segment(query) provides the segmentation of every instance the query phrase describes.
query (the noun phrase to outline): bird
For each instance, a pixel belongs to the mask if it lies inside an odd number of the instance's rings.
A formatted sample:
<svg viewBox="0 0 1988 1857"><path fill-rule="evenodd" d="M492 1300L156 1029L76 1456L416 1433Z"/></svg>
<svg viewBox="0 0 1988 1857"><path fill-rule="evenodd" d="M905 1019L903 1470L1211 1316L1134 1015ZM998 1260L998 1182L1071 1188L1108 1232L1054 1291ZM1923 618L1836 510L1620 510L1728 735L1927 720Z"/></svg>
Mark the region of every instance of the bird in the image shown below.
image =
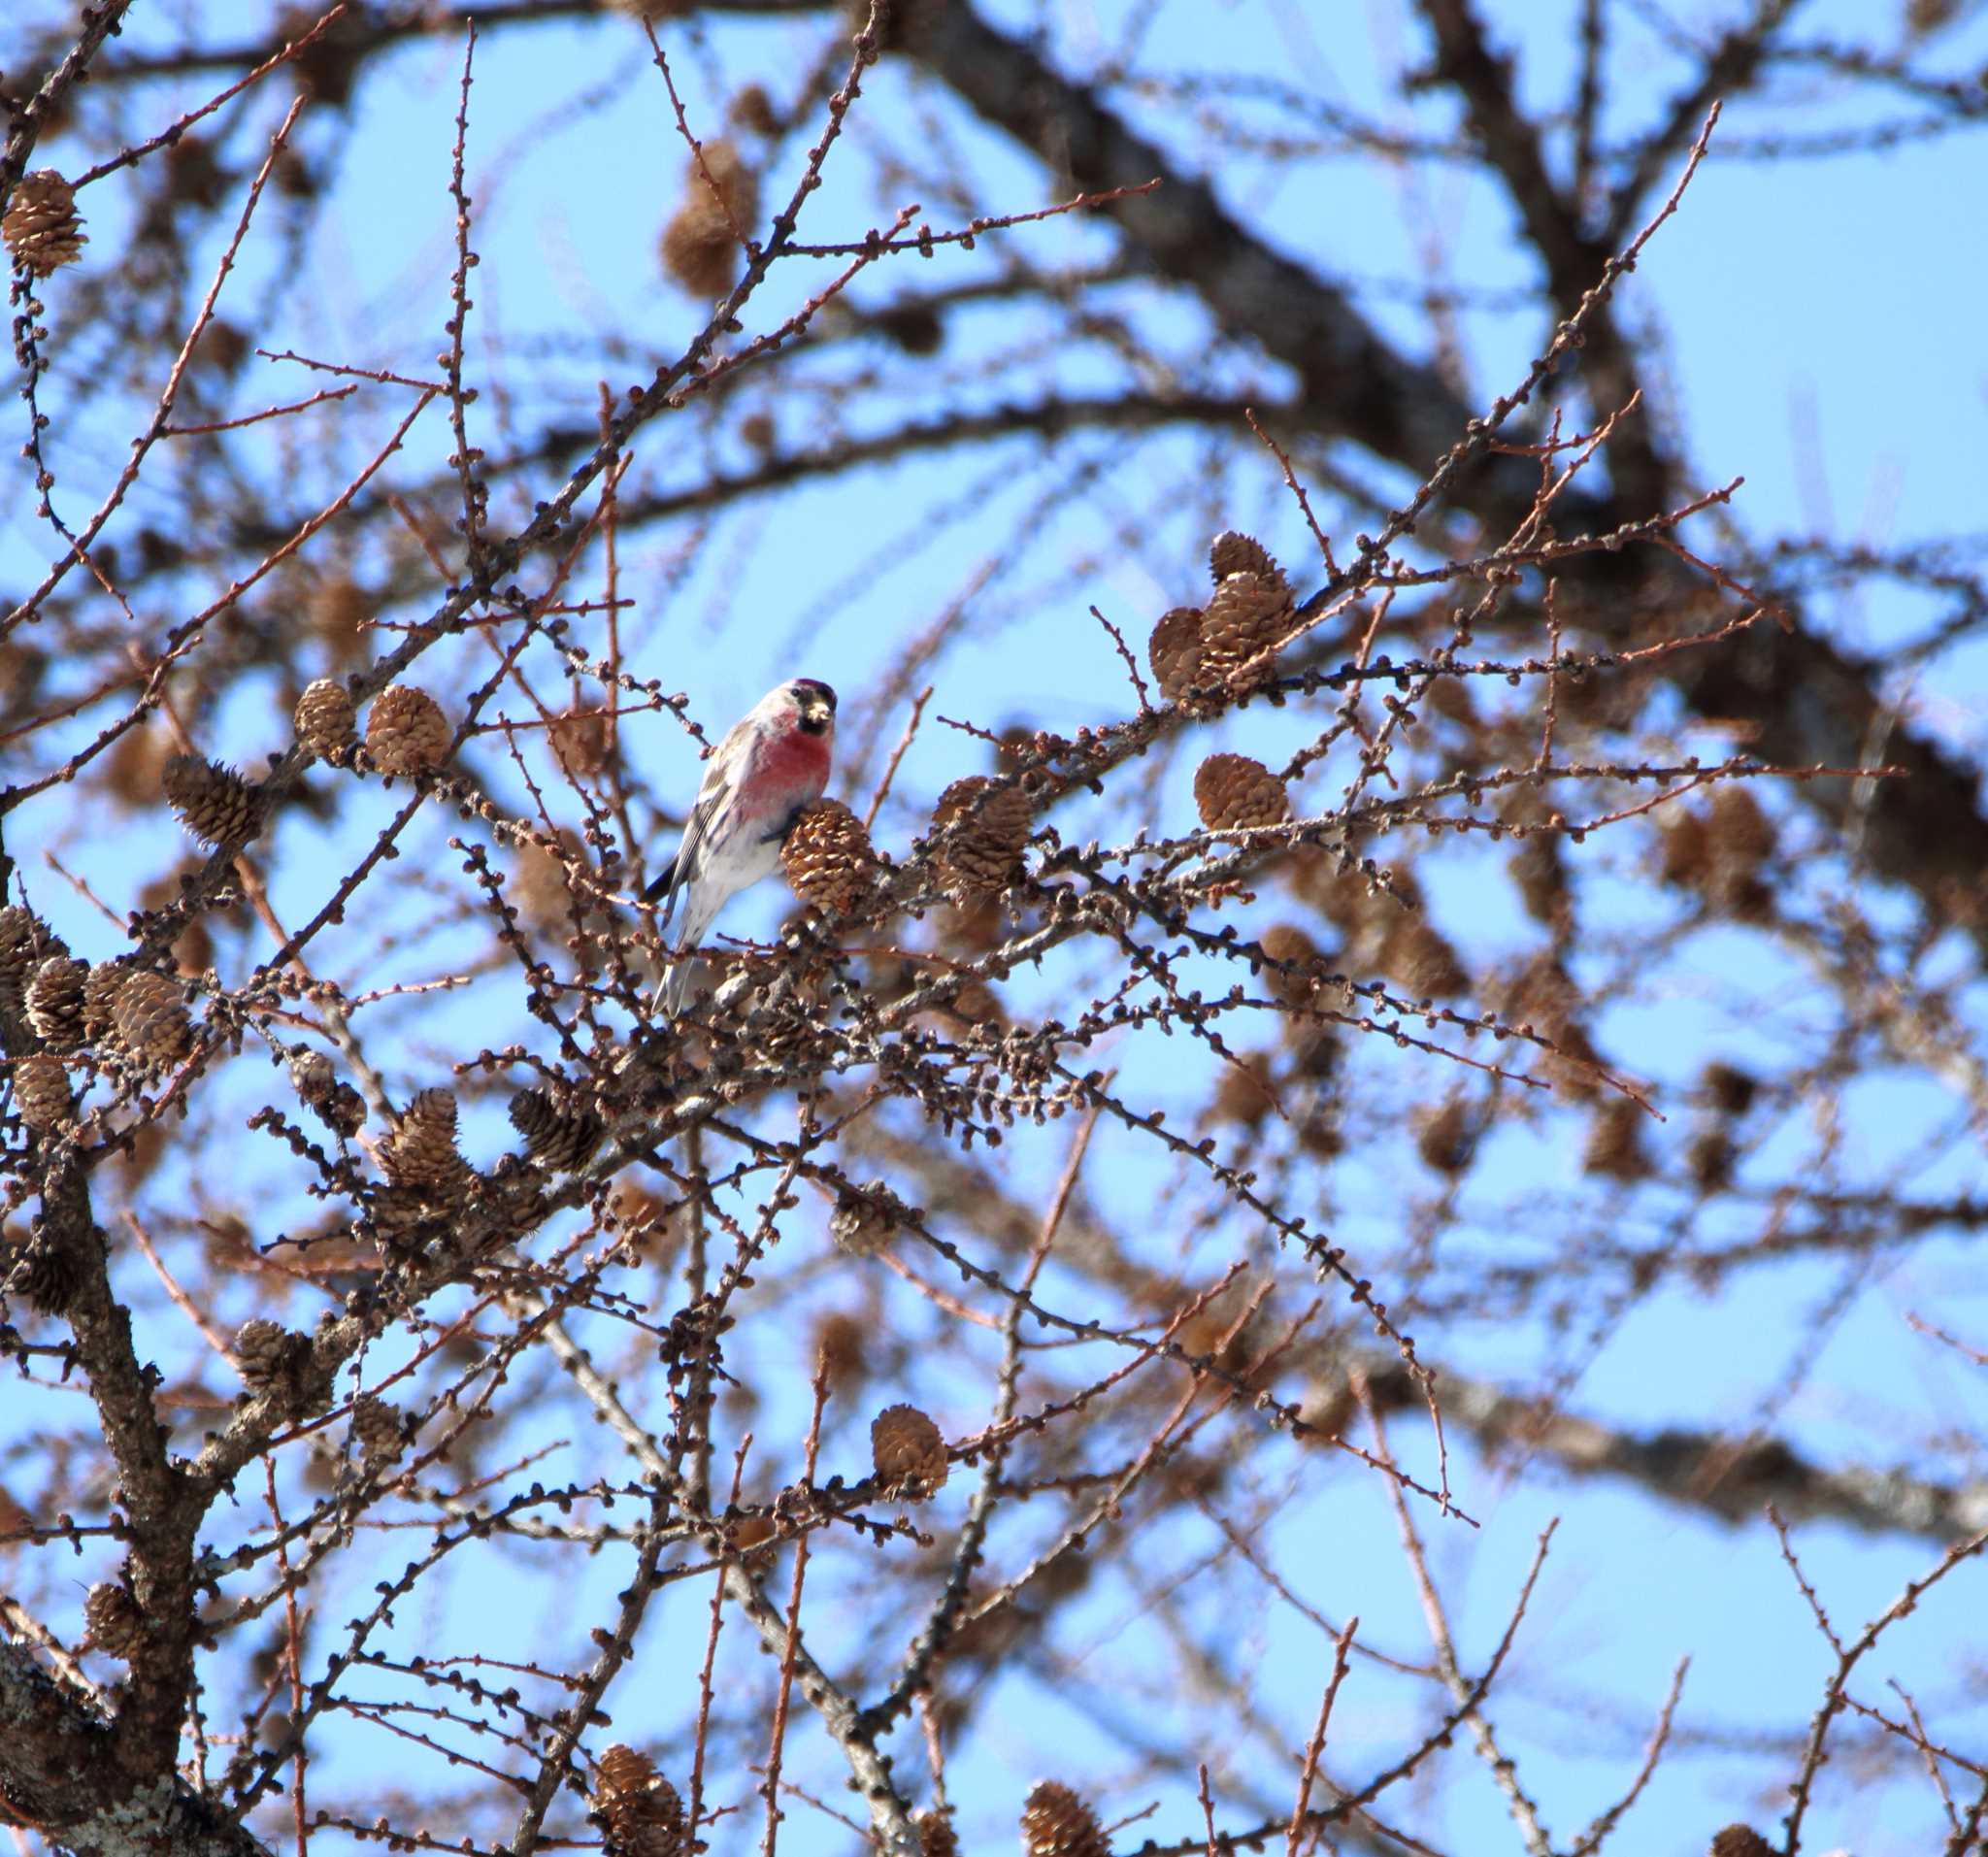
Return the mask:
<svg viewBox="0 0 1988 1857"><path fill-rule="evenodd" d="M670 1017L679 1016L688 993L693 951L726 901L779 868L780 846L803 810L822 794L830 771L837 706L836 692L819 679L800 678L779 684L729 730L712 754L676 855L646 891L646 901L663 903L657 924L670 948L670 966L650 1004L663 1003ZM672 943L667 934L680 904L682 920Z"/></svg>

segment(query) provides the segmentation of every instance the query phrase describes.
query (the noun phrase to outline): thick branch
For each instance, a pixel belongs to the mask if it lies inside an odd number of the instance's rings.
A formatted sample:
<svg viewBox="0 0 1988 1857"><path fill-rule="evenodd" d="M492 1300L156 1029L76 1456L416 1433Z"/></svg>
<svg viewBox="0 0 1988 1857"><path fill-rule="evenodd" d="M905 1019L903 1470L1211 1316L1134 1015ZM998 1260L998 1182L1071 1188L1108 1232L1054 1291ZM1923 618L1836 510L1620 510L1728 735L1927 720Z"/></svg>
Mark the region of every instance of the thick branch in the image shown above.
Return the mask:
<svg viewBox="0 0 1988 1857"><path fill-rule="evenodd" d="M1574 1476L1623 1477L1677 1508L1701 1510L1733 1524L1757 1520L1770 1503L1791 1519L1838 1521L1865 1533L1917 1535L1947 1543L1970 1539L1988 1521L1988 1486L1937 1484L1897 1469L1827 1468L1809 1462L1777 1438L1739 1437L1672 1428L1641 1434L1616 1430L1590 1419L1542 1409L1537 1402L1484 1382L1439 1372L1435 1387L1446 1420L1463 1423L1484 1451L1505 1458L1515 1452L1539 1453ZM1411 1414L1426 1410L1424 1395L1396 1356L1376 1353L1365 1365L1372 1396L1382 1409Z"/></svg>
<svg viewBox="0 0 1988 1857"><path fill-rule="evenodd" d="M67 1693L17 1641L0 1641L0 1813L43 1834L49 1842L83 1857L269 1857L262 1844L168 1772L115 1800L102 1781L112 1759L112 1731L81 1698Z"/></svg>
<svg viewBox="0 0 1988 1857"><path fill-rule="evenodd" d="M153 1371L138 1359L129 1310L114 1297L108 1276L106 1240L92 1220L85 1172L73 1155L51 1161L43 1188L43 1242L59 1244L76 1253L83 1283L69 1312L76 1346L107 1442L116 1464L128 1528L131 1586L148 1624L110 1736L114 1762L95 1775L99 1791L112 1798L126 1781L154 1785L174 1774L181 1724L192 1676L194 1607L191 1568L193 1542L206 1503L167 1453L167 1431L156 1416ZM0 1742L0 1775L5 1775L17 1750ZM121 1776L118 1784L105 1785L106 1774Z"/></svg>

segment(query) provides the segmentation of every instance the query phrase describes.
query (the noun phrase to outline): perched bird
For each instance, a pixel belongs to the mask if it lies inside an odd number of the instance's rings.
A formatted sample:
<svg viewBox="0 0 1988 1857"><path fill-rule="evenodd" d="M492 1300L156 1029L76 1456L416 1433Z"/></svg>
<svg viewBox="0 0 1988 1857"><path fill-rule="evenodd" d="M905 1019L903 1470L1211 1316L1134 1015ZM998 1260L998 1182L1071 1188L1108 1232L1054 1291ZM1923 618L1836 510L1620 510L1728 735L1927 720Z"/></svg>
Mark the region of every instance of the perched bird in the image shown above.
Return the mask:
<svg viewBox="0 0 1988 1857"><path fill-rule="evenodd" d="M780 845L802 810L822 794L829 773L837 705L835 690L815 679L797 679L776 687L728 732L712 755L677 854L646 891L646 900L664 902L657 927L666 934L680 902L682 920L671 947L670 971L656 993L674 1018L687 996L694 949L727 899L779 868Z"/></svg>

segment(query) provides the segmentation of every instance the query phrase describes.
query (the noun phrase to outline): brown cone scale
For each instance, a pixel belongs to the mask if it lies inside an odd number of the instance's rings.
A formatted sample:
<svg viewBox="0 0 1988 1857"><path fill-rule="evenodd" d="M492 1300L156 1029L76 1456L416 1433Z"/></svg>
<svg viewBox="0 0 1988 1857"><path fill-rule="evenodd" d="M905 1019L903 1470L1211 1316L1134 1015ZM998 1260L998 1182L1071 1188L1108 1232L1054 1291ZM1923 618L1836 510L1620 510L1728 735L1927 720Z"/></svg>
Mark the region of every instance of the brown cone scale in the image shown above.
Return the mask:
<svg viewBox="0 0 1988 1857"><path fill-rule="evenodd" d="M381 1160L390 1182L396 1186L431 1188L457 1184L469 1171L456 1146L457 1106L453 1094L446 1088L434 1087L419 1091L412 1098L386 1141L381 1144Z"/></svg>
<svg viewBox="0 0 1988 1857"><path fill-rule="evenodd" d="M1205 611L1201 631L1204 678L1213 680L1227 680L1254 659L1274 651L1289 635L1295 621L1290 591L1279 573L1265 575L1245 571L1232 574L1221 582ZM1258 676L1269 670L1268 658L1254 670Z"/></svg>
<svg viewBox="0 0 1988 1857"><path fill-rule="evenodd" d="M88 236L81 231L83 221L75 209L74 187L55 170L43 169L29 174L18 182L0 225L0 234L14 262L25 266L36 278L46 278L58 268L77 262Z"/></svg>
<svg viewBox="0 0 1988 1857"><path fill-rule="evenodd" d="M10 905L0 908L0 987L17 997L22 994L32 974L50 954L56 951L46 929L25 906Z"/></svg>
<svg viewBox="0 0 1988 1857"><path fill-rule="evenodd" d="M912 1406L899 1403L878 1413L872 1424L873 1462L877 1477L889 1487L906 1486L907 1493L924 1497L936 1492L947 1480L947 1459L944 1437L930 1417Z"/></svg>
<svg viewBox="0 0 1988 1857"><path fill-rule="evenodd" d="M1218 586L1233 575L1246 573L1282 580L1281 572L1275 558L1263 545L1253 537L1238 531L1226 530L1214 537L1208 551L1212 581Z"/></svg>
<svg viewBox="0 0 1988 1857"><path fill-rule="evenodd" d="M25 990L25 1011L31 1027L50 1047L69 1050L82 1044L85 1035L84 996L90 970L86 962L58 955L40 964Z"/></svg>
<svg viewBox="0 0 1988 1857"><path fill-rule="evenodd" d="M1276 924L1262 935L1260 945L1265 954L1290 972L1274 969L1265 970L1265 988L1283 1005L1300 1005L1307 1001L1315 989L1309 971L1318 961L1318 949L1311 938L1301 928L1288 924Z"/></svg>
<svg viewBox="0 0 1988 1857"><path fill-rule="evenodd" d="M239 1372L250 1388L260 1391L275 1384L287 1375L301 1350L308 1350L309 1343L303 1337L292 1334L274 1321L256 1316L244 1323L237 1332L233 1350Z"/></svg>
<svg viewBox="0 0 1988 1857"><path fill-rule="evenodd" d="M394 684L380 693L372 705L367 723L366 746L374 764L385 775L414 775L439 768L447 755L453 734L441 708L427 692L412 684Z"/></svg>
<svg viewBox="0 0 1988 1857"><path fill-rule="evenodd" d="M597 1766L591 1816L604 1829L608 1857L686 1857L692 1847L679 1795L667 1779L656 1773L652 1760L632 1747L617 1742L605 1750Z"/></svg>
<svg viewBox="0 0 1988 1857"><path fill-rule="evenodd" d="M934 1807L919 1812L914 1822L919 1836L922 1857L960 1857L960 1845L957 1832L952 1822L950 1810Z"/></svg>
<svg viewBox="0 0 1988 1857"><path fill-rule="evenodd" d="M144 1642L144 1613L131 1590L118 1581L105 1581L92 1586L85 1597L84 1608L88 1644L114 1657L128 1661Z"/></svg>
<svg viewBox="0 0 1988 1857"><path fill-rule="evenodd" d="M148 970L131 973L114 996L110 1019L116 1043L135 1060L151 1065L170 1065L185 1055L191 1042L191 1022L179 984Z"/></svg>
<svg viewBox="0 0 1988 1857"><path fill-rule="evenodd" d="M881 865L863 820L840 801L823 798L805 807L781 846L782 870L796 896L833 917L857 914L873 895Z"/></svg>
<svg viewBox="0 0 1988 1857"><path fill-rule="evenodd" d="M524 1141L528 1157L548 1172L577 1172L600 1146L607 1131L598 1113L569 1086L534 1086L515 1095L509 1108L509 1117Z"/></svg>
<svg viewBox="0 0 1988 1857"><path fill-rule="evenodd" d="M1163 698L1171 703L1182 700L1194 686L1206 680L1203 674L1203 610L1191 607L1181 607L1169 610L1156 624L1148 642L1147 658Z"/></svg>
<svg viewBox="0 0 1988 1857"><path fill-rule="evenodd" d="M1259 762L1247 756L1223 751L1205 759L1195 775L1194 791L1197 808L1204 825L1210 831L1229 831L1278 825L1291 815L1284 783Z"/></svg>
<svg viewBox="0 0 1988 1857"><path fill-rule="evenodd" d="M743 249L740 236L751 237L759 208L759 182L729 139L720 137L704 143L700 155L686 166L680 203L662 233L661 255L664 268L688 293L707 298L725 296L738 279Z"/></svg>
<svg viewBox="0 0 1988 1857"><path fill-rule="evenodd" d="M1002 783L988 777L973 776L952 782L941 795L931 826L937 873L943 889L957 902L1003 891L1019 876L1022 853L1033 827L1033 810L1026 794L1017 785Z"/></svg>
<svg viewBox="0 0 1988 1857"><path fill-rule="evenodd" d="M1027 1796L1020 1822L1021 1838L1025 1857L1110 1857L1110 1844L1093 1810L1075 1790L1057 1781L1042 1781Z"/></svg>
<svg viewBox="0 0 1988 1857"><path fill-rule="evenodd" d="M309 684L300 695L292 717L298 742L322 759L339 755L354 743L356 712L351 698L342 681L329 678L319 678Z"/></svg>
<svg viewBox="0 0 1988 1857"><path fill-rule="evenodd" d="M238 845L252 837L259 823L260 798L256 788L234 770L187 753L168 760L161 782L168 802L188 832L205 843L217 846Z"/></svg>
<svg viewBox="0 0 1988 1857"><path fill-rule="evenodd" d="M68 1126L75 1118L75 1106L69 1087L66 1070L59 1058L45 1054L34 1054L17 1059L13 1068L15 1107L25 1126L43 1134Z"/></svg>

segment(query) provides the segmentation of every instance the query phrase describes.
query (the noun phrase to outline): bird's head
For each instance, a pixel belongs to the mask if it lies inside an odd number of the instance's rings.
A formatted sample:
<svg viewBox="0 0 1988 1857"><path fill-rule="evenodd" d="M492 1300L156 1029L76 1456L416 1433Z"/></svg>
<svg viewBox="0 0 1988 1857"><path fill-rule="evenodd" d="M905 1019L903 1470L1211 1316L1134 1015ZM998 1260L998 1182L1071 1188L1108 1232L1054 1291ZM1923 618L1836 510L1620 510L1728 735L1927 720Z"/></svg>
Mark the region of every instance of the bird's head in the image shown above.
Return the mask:
<svg viewBox="0 0 1988 1857"><path fill-rule="evenodd" d="M837 709L836 692L821 680L804 678L792 680L782 686L780 693L792 706L799 729L810 736L825 736L832 732Z"/></svg>

